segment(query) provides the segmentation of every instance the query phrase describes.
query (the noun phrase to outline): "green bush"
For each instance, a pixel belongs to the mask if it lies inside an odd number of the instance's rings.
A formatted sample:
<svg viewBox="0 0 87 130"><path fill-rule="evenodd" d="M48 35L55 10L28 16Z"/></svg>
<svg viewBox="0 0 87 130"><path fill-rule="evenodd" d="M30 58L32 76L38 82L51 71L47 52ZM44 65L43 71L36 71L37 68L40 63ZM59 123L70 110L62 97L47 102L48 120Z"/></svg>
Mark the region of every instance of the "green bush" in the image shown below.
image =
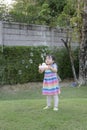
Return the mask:
<svg viewBox="0 0 87 130"><path fill-rule="evenodd" d="M55 47L52 49L52 53L55 55L57 64L58 64L58 69L59 67L58 73L62 79L73 78L73 76L71 64L70 59L68 54L68 50L67 52L66 48L59 48ZM73 49L72 53L73 51L73 56L75 68L77 76L78 76L79 64L78 52L78 48L77 48Z"/></svg>
<svg viewBox="0 0 87 130"><path fill-rule="evenodd" d="M65 48L60 48L62 49L57 48L54 50L55 49L50 49L46 46L32 47L26 47L22 46L22 47L17 46L11 47L5 46L3 49L3 53L1 50L0 53L0 84L15 84L20 83L35 82L42 81L43 79L43 74L39 74L38 69L38 65L43 62L44 62L45 57L47 53L53 53L55 55L57 64L58 64L59 70L58 72L61 78L63 79L67 78L71 78L73 77L72 72L71 66L70 62L69 57ZM77 71L78 73L78 58L75 58L76 73ZM77 57L78 53L77 49L76 51L75 49L75 57Z"/></svg>

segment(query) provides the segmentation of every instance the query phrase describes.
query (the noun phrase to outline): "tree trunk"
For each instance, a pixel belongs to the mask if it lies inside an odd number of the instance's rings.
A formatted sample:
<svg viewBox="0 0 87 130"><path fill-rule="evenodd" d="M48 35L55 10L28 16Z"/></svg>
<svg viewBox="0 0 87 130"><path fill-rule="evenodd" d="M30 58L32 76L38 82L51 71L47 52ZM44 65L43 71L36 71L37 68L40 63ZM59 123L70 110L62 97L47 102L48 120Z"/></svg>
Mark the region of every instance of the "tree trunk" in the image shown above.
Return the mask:
<svg viewBox="0 0 87 130"><path fill-rule="evenodd" d="M84 0L84 5L83 20L82 35L82 40L80 46L79 62L79 80L82 85L87 85L87 0Z"/></svg>
<svg viewBox="0 0 87 130"><path fill-rule="evenodd" d="M78 80L76 74L74 63L71 50L70 49L69 53L71 64L73 74L74 80L78 85Z"/></svg>
<svg viewBox="0 0 87 130"><path fill-rule="evenodd" d="M70 30L67 30L67 34L66 41L65 41L62 39L61 39L65 46L68 52L70 59L72 69L74 80L76 83L77 84L78 84L78 80L76 74L74 63L72 52L71 47L72 37L72 33L68 31ZM69 35L70 35L70 36L69 37Z"/></svg>

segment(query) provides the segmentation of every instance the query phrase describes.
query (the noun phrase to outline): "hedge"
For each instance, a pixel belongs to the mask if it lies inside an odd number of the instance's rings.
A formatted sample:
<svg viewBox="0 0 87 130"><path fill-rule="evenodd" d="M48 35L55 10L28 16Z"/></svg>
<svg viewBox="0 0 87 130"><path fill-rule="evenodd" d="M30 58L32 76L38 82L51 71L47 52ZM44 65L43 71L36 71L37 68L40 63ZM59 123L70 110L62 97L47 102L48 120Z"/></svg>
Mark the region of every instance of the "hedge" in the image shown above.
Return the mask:
<svg viewBox="0 0 87 130"><path fill-rule="evenodd" d="M15 84L20 83L35 82L39 82L43 80L43 74L39 74L38 69L38 65L43 62L44 62L45 57L47 53L53 53L55 55L59 70L58 71L59 74L62 79L68 78L72 78L73 76L70 61L67 52L65 48L60 48L62 49L57 48L54 50L55 49L50 49L46 46L41 46L37 47L31 46L33 47L19 46L4 46L3 51L4 52L0 51L0 84ZM75 62L75 66L77 74L78 74L78 52L75 48L74 52Z"/></svg>

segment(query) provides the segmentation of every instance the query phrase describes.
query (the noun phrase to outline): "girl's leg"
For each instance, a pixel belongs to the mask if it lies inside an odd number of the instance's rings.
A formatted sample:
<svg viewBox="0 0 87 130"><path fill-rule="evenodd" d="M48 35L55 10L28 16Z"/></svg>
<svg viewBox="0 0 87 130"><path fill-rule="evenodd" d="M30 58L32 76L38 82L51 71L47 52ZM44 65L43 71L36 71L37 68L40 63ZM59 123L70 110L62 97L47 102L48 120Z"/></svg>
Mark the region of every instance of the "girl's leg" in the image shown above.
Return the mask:
<svg viewBox="0 0 87 130"><path fill-rule="evenodd" d="M42 109L49 109L49 108L51 105L51 96L47 96L47 106Z"/></svg>
<svg viewBox="0 0 87 130"><path fill-rule="evenodd" d="M50 107L51 105L51 96L49 96L51 95L47 96L47 106Z"/></svg>
<svg viewBox="0 0 87 130"><path fill-rule="evenodd" d="M58 95L54 95L54 110L58 110L58 106L59 100Z"/></svg>

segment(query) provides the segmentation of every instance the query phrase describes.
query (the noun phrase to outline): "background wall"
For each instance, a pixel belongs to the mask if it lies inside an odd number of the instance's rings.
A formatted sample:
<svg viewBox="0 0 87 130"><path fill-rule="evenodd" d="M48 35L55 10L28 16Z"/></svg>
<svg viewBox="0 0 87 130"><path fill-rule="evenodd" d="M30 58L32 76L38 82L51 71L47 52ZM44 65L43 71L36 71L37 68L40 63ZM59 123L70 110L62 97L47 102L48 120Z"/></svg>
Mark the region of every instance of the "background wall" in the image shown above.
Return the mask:
<svg viewBox="0 0 87 130"><path fill-rule="evenodd" d="M37 46L41 45L50 46L63 46L63 44L61 40L61 38L65 39L66 35L65 30L60 28L61 29L55 28L51 28L47 26L35 25L30 25L17 23L13 23L1 22L0 20L0 44L10 46L33 46L31 45Z"/></svg>

